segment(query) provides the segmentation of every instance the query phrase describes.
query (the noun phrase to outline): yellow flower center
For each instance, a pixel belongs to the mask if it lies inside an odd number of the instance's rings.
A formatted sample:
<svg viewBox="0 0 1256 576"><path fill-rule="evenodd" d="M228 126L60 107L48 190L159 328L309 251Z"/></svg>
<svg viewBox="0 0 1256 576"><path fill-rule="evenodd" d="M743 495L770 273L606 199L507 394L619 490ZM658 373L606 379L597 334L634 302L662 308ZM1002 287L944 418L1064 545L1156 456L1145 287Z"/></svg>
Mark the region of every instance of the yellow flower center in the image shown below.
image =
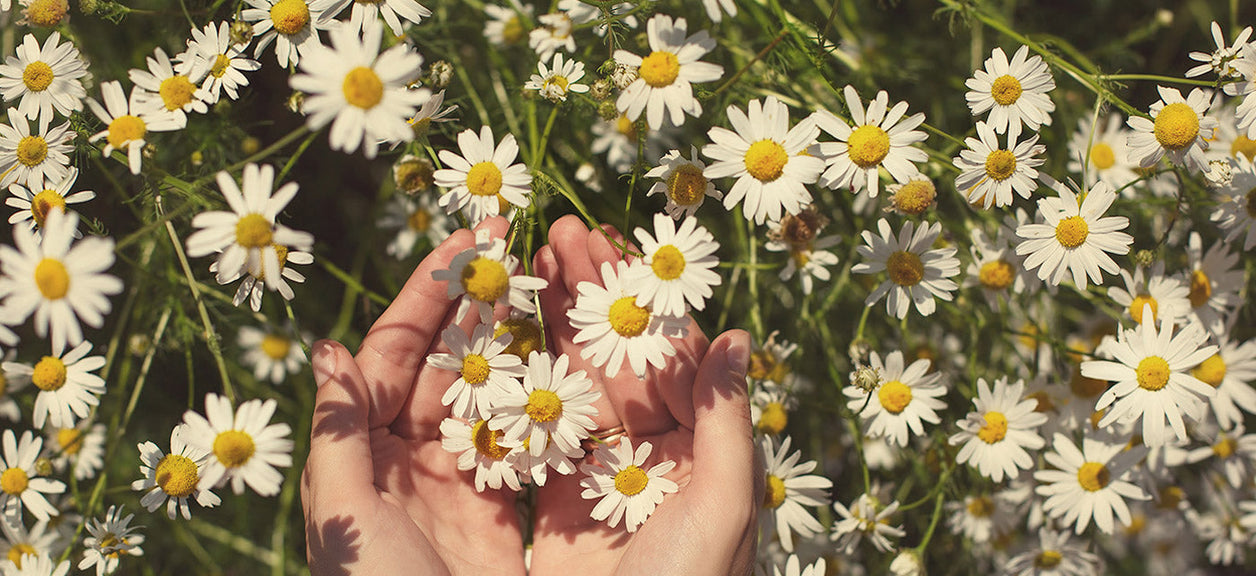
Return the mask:
<svg viewBox="0 0 1256 576"><path fill-rule="evenodd" d="M636 123L626 117L626 115L620 115L615 122L615 126L617 131L631 141L637 141L637 136Z"/></svg>
<svg viewBox="0 0 1256 576"><path fill-rule="evenodd" d="M273 26L278 33L286 35L292 35L301 31L309 24L310 14L308 6L304 0L280 0L271 7L270 14Z"/></svg>
<svg viewBox="0 0 1256 576"><path fill-rule="evenodd" d="M911 389L900 381L894 380L884 384L878 389L877 393L878 399L885 410L893 414L899 414L908 406L912 399L912 394Z"/></svg>
<svg viewBox="0 0 1256 576"><path fill-rule="evenodd" d="M1014 104L1019 98L1023 91L1022 86L1018 79L1010 75L1004 75L997 78L992 84L991 91L991 95L997 104L1005 106Z"/></svg>
<svg viewBox="0 0 1256 576"><path fill-rule="evenodd" d="M1093 462L1085 462L1079 469L1077 474L1079 483L1085 490L1093 492L1100 490L1107 486L1110 481L1110 472L1104 464Z"/></svg>
<svg viewBox="0 0 1256 576"><path fill-rule="evenodd" d="M273 237L273 225L266 217L259 213L250 213L238 219L236 226L236 243L245 248L260 248L271 245Z"/></svg>
<svg viewBox="0 0 1256 576"><path fill-rule="evenodd" d="M483 161L472 166L467 175L467 186L471 194L478 196L492 196L498 194L502 186L502 173L495 163L488 161Z"/></svg>
<svg viewBox="0 0 1256 576"><path fill-rule="evenodd" d="M982 265L979 272L979 280L982 286L987 289L997 291L1004 290L1013 284L1016 275L1016 271L1012 264L1005 260L999 258L999 260L988 262Z"/></svg>
<svg viewBox="0 0 1256 576"><path fill-rule="evenodd" d="M384 91L384 86L380 78L371 68L359 66L353 69L346 75L342 85L343 94L347 102L351 105L368 110L379 104L382 99Z"/></svg>
<svg viewBox="0 0 1256 576"><path fill-rule="evenodd" d="M63 387L67 379L67 368L63 361L58 358L50 356L45 356L33 367L32 383L42 391L56 391Z"/></svg>
<svg viewBox="0 0 1256 576"><path fill-rule="evenodd" d="M892 201L895 208L901 212L910 215L917 215L923 212L932 205L936 196L936 188L930 180L924 179L916 179L901 186L895 194Z"/></svg>
<svg viewBox="0 0 1256 576"><path fill-rule="evenodd" d="M481 420L473 426L471 435L473 444L479 454L494 460L501 460L510 452L510 448L504 448L498 445L497 440L505 434L501 431L495 431L488 427L487 421Z"/></svg>
<svg viewBox="0 0 1256 576"><path fill-rule="evenodd" d="M853 130L848 139L848 154L852 162L860 168L868 168L878 165L888 154L890 150L890 139L888 133L878 126L870 125L865 125Z"/></svg>
<svg viewBox="0 0 1256 576"><path fill-rule="evenodd" d="M467 354L463 359L460 373L465 381L469 384L474 385L480 385L487 381L491 371L488 361L481 354Z"/></svg>
<svg viewBox="0 0 1256 576"><path fill-rule="evenodd" d="M20 494L26 490L29 480L28 476L24 470L19 468L8 468L0 476L0 488L7 494L12 495L16 495Z"/></svg>
<svg viewBox="0 0 1256 576"><path fill-rule="evenodd" d="M769 435L776 435L782 433L788 422L788 413L781 402L769 402L762 410L757 426L759 431Z"/></svg>
<svg viewBox="0 0 1256 576"><path fill-rule="evenodd" d="M623 337L630 338L641 335L649 326L652 315L648 309L636 305L636 296L618 298L610 307L608 315L608 320L613 330Z"/></svg>
<svg viewBox="0 0 1256 576"><path fill-rule="evenodd" d="M645 489L648 483L648 477L645 471L634 465L631 465L616 474L615 479L615 489L626 496L631 496L639 493Z"/></svg>
<svg viewBox="0 0 1256 576"><path fill-rule="evenodd" d="M290 351L291 343L289 339L281 335L267 334L263 339L260 345L260 348L266 356L273 360L278 361L286 359Z"/></svg>
<svg viewBox="0 0 1256 576"><path fill-rule="evenodd" d="M27 65L23 72L23 81L27 89L33 92L41 92L47 89L55 78L52 68L46 63L42 61L35 61Z"/></svg>
<svg viewBox="0 0 1256 576"><path fill-rule="evenodd" d="M502 320L494 331L494 339L508 332L512 335L513 339L503 352L515 355L523 359L527 359L531 352L542 350L543 336L539 324L533 320L524 318Z"/></svg>
<svg viewBox="0 0 1256 576"><path fill-rule="evenodd" d="M64 213L66 206L66 201L56 189L46 189L35 196L31 202L31 211L33 219L38 226L42 227L50 210L54 208L60 208Z"/></svg>
<svg viewBox="0 0 1256 576"><path fill-rule="evenodd" d="M705 194L708 181L703 175L702 170L691 164L684 164L673 170L667 181L667 191L669 199L678 206L691 206L701 201Z"/></svg>
<svg viewBox="0 0 1256 576"><path fill-rule="evenodd" d="M129 115L116 117L109 125L107 139L110 145L116 148L122 148L132 141L144 139L147 131L145 122L137 116Z"/></svg>
<svg viewBox="0 0 1256 576"><path fill-rule="evenodd" d="M76 455L80 452L83 445L83 432L76 428L61 428L56 434L56 440L63 453L70 455Z"/></svg>
<svg viewBox="0 0 1256 576"><path fill-rule="evenodd" d="M34 547L27 543L17 543L11 547L7 555L8 559L12 562L19 571L22 567L21 559L24 555L38 555L38 551Z"/></svg>
<svg viewBox="0 0 1256 576"><path fill-rule="evenodd" d="M1212 292L1211 280L1203 270L1194 270L1191 275L1189 299L1193 308L1198 308L1206 305L1211 298Z"/></svg>
<svg viewBox="0 0 1256 576"><path fill-rule="evenodd" d="M58 260L50 258L43 258L35 268L34 275L36 286L47 300L59 300L67 294L70 286L70 277L64 264Z"/></svg>
<svg viewBox="0 0 1256 576"><path fill-rule="evenodd" d="M903 286L914 286L923 280L924 270L923 263L918 255L908 251L896 251L890 255L886 262L886 266L890 279L896 284Z"/></svg>
<svg viewBox="0 0 1256 576"><path fill-rule="evenodd" d="M763 139L751 145L744 156L744 163L748 173L755 178L763 182L772 182L781 176L784 168L788 161L788 156L782 145L771 139Z"/></svg>
<svg viewBox="0 0 1256 576"><path fill-rule="evenodd" d="M268 245L275 251L280 269L281 271L286 264L286 260L289 252L289 248L283 245L275 244ZM259 280L265 280L265 273L264 269L259 271L257 276Z"/></svg>
<svg viewBox="0 0 1256 576"><path fill-rule="evenodd" d="M987 496L980 496L972 499L967 505L967 510L970 515L977 518L982 518L989 517L995 510L995 505L993 500Z"/></svg>
<svg viewBox="0 0 1256 576"><path fill-rule="evenodd" d="M566 93L569 85L569 80L564 76L556 74L545 79L541 90L544 91L548 90L551 86L555 86L564 94Z"/></svg>
<svg viewBox="0 0 1256 576"><path fill-rule="evenodd" d="M525 31L521 20L517 15L504 22L502 34L504 43L513 44L520 42L525 36Z"/></svg>
<svg viewBox="0 0 1256 576"><path fill-rule="evenodd" d="M1181 502L1185 499L1185 492L1180 486L1166 486L1159 491L1159 496L1157 506L1163 509L1176 509Z"/></svg>
<svg viewBox="0 0 1256 576"><path fill-rule="evenodd" d="M562 415L563 403L555 392L537 389L530 393L524 410L534 422L544 423L554 421Z"/></svg>
<svg viewBox="0 0 1256 576"><path fill-rule="evenodd" d="M1214 354L1202 362L1191 371L1192 375L1196 378L1215 388L1221 385L1227 373L1227 365L1223 358L1218 354Z"/></svg>
<svg viewBox="0 0 1256 576"><path fill-rule="evenodd" d="M509 276L505 268L500 262L480 255L465 266L461 272L461 283L467 294L477 301L494 303L509 291Z"/></svg>
<svg viewBox="0 0 1256 576"><path fill-rule="evenodd" d="M1247 157L1248 161L1256 161L1256 141L1249 138L1245 135L1240 135L1231 143L1230 155L1237 158L1240 154Z"/></svg>
<svg viewBox="0 0 1256 576"><path fill-rule="evenodd" d="M662 51L654 51L643 59L638 71L639 77L652 87L659 88L670 86L677 78L680 70L677 56L673 53Z"/></svg>
<svg viewBox="0 0 1256 576"><path fill-rule="evenodd" d="M223 54L218 54L215 58L213 65L211 66L210 73L214 78L222 78L230 66L231 60Z"/></svg>
<svg viewBox="0 0 1256 576"><path fill-rule="evenodd" d="M1237 442L1234 438L1224 437L1211 447L1214 454L1221 459L1226 459L1233 455L1237 448Z"/></svg>
<svg viewBox="0 0 1256 576"><path fill-rule="evenodd" d="M786 499L786 488L783 480L772 474L767 474L766 479L763 507L773 509L780 507Z"/></svg>
<svg viewBox="0 0 1256 576"><path fill-rule="evenodd" d="M171 111L180 109L193 101L194 92L196 88L186 76L176 75L168 78L162 81L159 87L159 94L162 99L166 109Z"/></svg>
<svg viewBox="0 0 1256 576"><path fill-rule="evenodd" d="M1060 220L1056 227L1055 236L1060 245L1070 249L1078 247L1084 244L1089 234L1089 227L1085 219L1080 216L1071 216Z"/></svg>
<svg viewBox="0 0 1256 576"><path fill-rule="evenodd" d="M790 371L788 365L778 359L765 349L751 353L748 371L748 376L753 379L760 380L767 380L782 383Z"/></svg>
<svg viewBox="0 0 1256 576"><path fill-rule="evenodd" d="M1060 552L1053 550L1042 550L1035 559L1034 562L1035 567L1043 569L1052 569L1056 567L1062 562L1063 558L1062 554Z"/></svg>
<svg viewBox="0 0 1256 576"><path fill-rule="evenodd" d="M1046 413L1054 411L1055 407L1054 403L1049 395L1044 392L1041 391L1026 395L1028 398L1036 400L1035 412L1040 413Z"/></svg>
<svg viewBox="0 0 1256 576"><path fill-rule="evenodd" d="M429 228L431 223L432 217L430 213L420 207L410 214L407 219L407 226L414 231L422 233L426 232Z"/></svg>
<svg viewBox="0 0 1256 576"><path fill-rule="evenodd" d="M1077 397L1087 399L1096 397L1108 389L1108 383L1105 381L1087 377L1082 375L1079 366L1075 364L1069 384L1071 392Z"/></svg>
<svg viewBox="0 0 1256 576"><path fill-rule="evenodd" d="M40 136L31 135L23 137L20 141L16 149L16 156L19 162L28 167L32 167L38 165L46 159L48 150L47 142Z"/></svg>
<svg viewBox="0 0 1256 576"><path fill-rule="evenodd" d="M673 245L668 244L659 248L652 257L651 263L651 267L655 275L660 279L666 281L674 280L680 277L686 266L686 261L684 255Z"/></svg>
<svg viewBox="0 0 1256 576"><path fill-rule="evenodd" d="M991 411L984 414L985 423L978 432L977 436L982 440L988 444L994 444L1003 440L1006 436L1008 428L1008 421L1003 413L995 411Z"/></svg>
<svg viewBox="0 0 1256 576"><path fill-rule="evenodd" d="M1163 107L1156 117L1154 123L1154 134L1160 145L1169 150L1180 150L1190 145L1200 133L1200 122L1199 117L1195 110L1185 103L1177 102Z"/></svg>
<svg viewBox="0 0 1256 576"><path fill-rule="evenodd" d="M1156 299L1148 294L1140 294L1133 299L1129 307L1129 312L1136 323L1142 323L1143 319L1143 312L1145 305L1150 305L1152 316L1150 320L1154 322L1158 316L1158 303Z"/></svg>
<svg viewBox="0 0 1256 576"><path fill-rule="evenodd" d="M57 26L65 17L69 9L67 0L32 0L25 11L26 19L32 24L40 27L51 28Z"/></svg>
<svg viewBox="0 0 1256 576"><path fill-rule="evenodd" d="M1139 363L1136 369L1136 380L1141 388L1151 391L1157 391L1163 389L1168 383L1170 376L1170 366L1164 359L1158 356L1149 356L1142 359Z"/></svg>
<svg viewBox="0 0 1256 576"><path fill-rule="evenodd" d="M255 444L253 439L248 433L237 430L228 430L219 433L213 442L213 452L220 462L227 468L235 468L246 464L255 453Z"/></svg>
<svg viewBox="0 0 1256 576"><path fill-rule="evenodd" d="M988 156L984 166L988 177L996 181L1003 181L1010 177L1014 174L1017 164L1017 160L1015 155L1012 151L1000 149L991 152Z"/></svg>
<svg viewBox="0 0 1256 576"><path fill-rule="evenodd" d="M186 497L193 493L199 481L199 471L196 462L182 455L170 454L162 458L155 470L155 480L164 493L172 497L179 498Z"/></svg>
<svg viewBox="0 0 1256 576"><path fill-rule="evenodd" d="M1095 167L1100 170L1105 170L1116 164L1116 157L1114 152L1110 145L1101 142L1093 145L1090 150L1090 160Z"/></svg>

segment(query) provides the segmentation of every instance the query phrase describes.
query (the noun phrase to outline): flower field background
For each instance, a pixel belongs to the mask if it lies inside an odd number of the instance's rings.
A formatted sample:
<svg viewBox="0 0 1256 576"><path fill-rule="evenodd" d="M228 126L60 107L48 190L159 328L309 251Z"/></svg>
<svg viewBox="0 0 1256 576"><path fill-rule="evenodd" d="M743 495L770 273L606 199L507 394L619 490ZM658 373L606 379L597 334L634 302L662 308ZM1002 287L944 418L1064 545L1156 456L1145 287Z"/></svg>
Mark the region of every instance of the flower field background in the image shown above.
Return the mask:
<svg viewBox="0 0 1256 576"><path fill-rule="evenodd" d="M656 374L669 364L687 312L708 336L739 327L755 342L747 377L756 444L764 464L757 569L762 574L1244 574L1256 556L1256 437L1244 429L1256 412L1256 311L1249 285L1256 263L1256 5L1235 0L1095 2L685 0L651 2L419 0L2 0L0 170L11 231L0 245L0 495L3 574L106 574L309 574L300 491L316 391L308 360L314 339L333 338L354 351L421 260L453 232L501 214L511 221L506 243L483 238L444 272L461 310L487 327L444 337L451 353L431 356L432 364L460 374L442 434L463 438L467 480L486 490L516 490L525 528L548 464L518 464L530 434L546 446L550 475L576 473L625 503L629 533L648 521L620 485L621 468L578 470L569 462L594 425L541 430L530 399L489 398L472 385L518 386L537 334L534 255L563 215L619 230L635 265L607 266L571 312L572 330L620 334L591 337L580 356L605 374ZM491 469L473 430L490 415L510 465ZM481 258L516 276L500 288L475 281ZM677 491L662 462L636 490ZM568 385L567 362L541 356L557 390ZM493 301L514 311L491 332ZM476 379L467 355L486 361Z"/></svg>

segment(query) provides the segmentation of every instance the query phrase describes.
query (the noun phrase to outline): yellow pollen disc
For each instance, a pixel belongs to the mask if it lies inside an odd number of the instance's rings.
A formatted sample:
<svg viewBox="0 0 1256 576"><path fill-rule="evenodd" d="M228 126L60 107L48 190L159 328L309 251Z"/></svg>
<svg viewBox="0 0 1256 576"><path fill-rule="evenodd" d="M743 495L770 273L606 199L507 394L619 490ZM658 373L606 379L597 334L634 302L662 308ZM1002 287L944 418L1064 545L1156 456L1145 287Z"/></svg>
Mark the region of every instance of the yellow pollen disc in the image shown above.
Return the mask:
<svg viewBox="0 0 1256 576"><path fill-rule="evenodd" d="M513 339L503 352L515 355L525 360L531 352L541 350L543 336L539 325L536 321L524 318L502 320L494 331L494 339L508 332L512 335Z"/></svg>
<svg viewBox="0 0 1256 576"><path fill-rule="evenodd" d="M490 161L483 161L472 166L467 175L467 187L471 194L478 196L492 196L498 194L502 186L502 174L497 165Z"/></svg>
<svg viewBox="0 0 1256 576"><path fill-rule="evenodd" d="M76 428L61 428L56 434L56 440L63 453L70 455L77 455L80 451L83 445L83 432Z"/></svg>
<svg viewBox="0 0 1256 576"><path fill-rule="evenodd" d="M1089 227L1085 219L1080 216L1071 216L1060 220L1056 227L1055 236L1060 245L1070 249L1078 247L1084 244L1089 234Z"/></svg>
<svg viewBox="0 0 1256 576"><path fill-rule="evenodd" d="M220 462L227 468L235 468L246 464L255 453L255 444L253 439L248 433L237 430L229 430L218 433L213 444L213 452Z"/></svg>
<svg viewBox="0 0 1256 576"><path fill-rule="evenodd" d="M461 371L460 372L463 378L468 384L475 385L480 385L487 381L491 371L488 361L482 355L476 354L467 354L463 359Z"/></svg>
<svg viewBox="0 0 1256 576"><path fill-rule="evenodd" d="M877 392L878 399L885 410L893 414L899 414L908 406L912 399L912 394L911 389L900 381L894 380L881 385Z"/></svg>
<svg viewBox="0 0 1256 576"><path fill-rule="evenodd" d="M1227 372L1227 367L1226 363L1219 354L1214 354L1192 369L1191 374L1196 378L1215 388L1220 386L1224 380Z"/></svg>
<svg viewBox="0 0 1256 576"><path fill-rule="evenodd" d="M194 461L182 455L170 454L163 457L156 467L155 472L155 480L158 485L167 495L178 498L186 497L192 494L199 481L199 469Z"/></svg>
<svg viewBox="0 0 1256 576"><path fill-rule="evenodd" d="M473 426L471 434L473 444L479 454L494 460L501 460L510 452L510 448L504 448L498 445L497 440L505 434L501 431L495 431L488 427L487 421L481 420Z"/></svg>
<svg viewBox="0 0 1256 576"><path fill-rule="evenodd" d="M878 126L870 125L864 125L854 130L850 135L847 142L849 159L857 166L865 169L878 165L888 154L890 150L890 139L887 132Z"/></svg>
<svg viewBox="0 0 1256 576"><path fill-rule="evenodd" d="M1135 536L1141 533L1146 528L1146 516L1143 514L1135 514L1131 516L1131 522L1123 531L1126 536Z"/></svg>
<svg viewBox="0 0 1256 576"><path fill-rule="evenodd" d="M762 182L773 182L781 176L784 168L788 161L788 156L782 145L773 140L765 139L751 144L744 157L744 164L749 174Z"/></svg>
<svg viewBox="0 0 1256 576"><path fill-rule="evenodd" d="M639 77L652 87L659 88L670 86L677 78L680 70L677 56L673 53L662 51L654 51L643 59L638 71Z"/></svg>
<svg viewBox="0 0 1256 576"><path fill-rule="evenodd" d="M66 202L59 192L53 189L46 189L35 196L31 202L31 208L32 216L37 225L42 227L49 212L54 208L61 209L64 213L66 206Z"/></svg>
<svg viewBox="0 0 1256 576"><path fill-rule="evenodd" d="M64 264L58 260L50 258L44 258L36 267L34 273L35 284L45 298L49 300L59 300L67 294L70 287L70 277Z"/></svg>
<svg viewBox="0 0 1256 576"><path fill-rule="evenodd" d="M992 84L991 91L991 95L997 104L1005 106L1014 104L1022 94L1023 90L1022 86L1018 79L1010 75L1004 75L997 78Z"/></svg>
<svg viewBox="0 0 1256 576"><path fill-rule="evenodd" d="M1003 413L995 411L991 411L984 414L985 423L978 432L977 436L982 440L988 444L994 444L1003 440L1006 436L1008 428L1008 421Z"/></svg>
<svg viewBox="0 0 1256 576"><path fill-rule="evenodd" d="M19 468L8 468L0 476L0 488L6 493L10 495L16 495L20 494L26 490L29 479L25 471Z"/></svg>
<svg viewBox="0 0 1256 576"><path fill-rule="evenodd" d="M1004 290L1013 284L1016 276L1016 271L1012 264L1002 259L994 261L988 262L982 265L979 272L979 280L982 286L987 289L997 291Z"/></svg>
<svg viewBox="0 0 1256 576"><path fill-rule="evenodd" d="M1046 413L1054 411L1055 407L1054 403L1048 394L1040 391L1027 395L1027 397L1036 400L1035 412L1040 413Z"/></svg>
<svg viewBox="0 0 1256 576"><path fill-rule="evenodd" d="M186 76L176 75L168 78L162 81L159 87L159 94L162 99L166 109L171 111L180 109L193 101L194 92L196 88Z"/></svg>
<svg viewBox="0 0 1256 576"><path fill-rule="evenodd" d="M970 515L974 517L981 518L989 517L995 510L995 505L993 500L987 496L981 496L972 499L967 505L967 510Z"/></svg>
<svg viewBox="0 0 1256 576"><path fill-rule="evenodd" d="M16 149L16 156L19 162L28 167L32 167L38 165L46 159L48 150L47 142L40 136L31 135L23 137L20 141Z"/></svg>
<svg viewBox="0 0 1256 576"><path fill-rule="evenodd" d="M885 265L890 278L895 284L902 286L914 286L922 281L924 273L924 266L919 256L913 252L905 251L896 251L890 255Z"/></svg>
<svg viewBox="0 0 1256 576"><path fill-rule="evenodd" d="M67 15L69 8L67 0L32 0L25 11L26 18L32 25L48 28L56 27Z"/></svg>
<svg viewBox="0 0 1256 576"><path fill-rule="evenodd" d="M65 385L67 377L67 369L64 363L58 358L50 356L45 356L33 367L32 383L42 391L56 391Z"/></svg>
<svg viewBox="0 0 1256 576"><path fill-rule="evenodd" d="M27 65L23 72L23 82L27 89L33 92L41 92L47 89L55 78L54 72L47 63L40 61L36 61Z"/></svg>
<svg viewBox="0 0 1256 576"><path fill-rule="evenodd" d="M1249 161L1256 161L1256 141L1249 138L1245 135L1240 135L1231 143L1230 156L1237 157L1240 155L1246 156Z"/></svg>
<svg viewBox="0 0 1256 576"><path fill-rule="evenodd" d="M481 256L466 264L461 272L461 283L466 293L475 300L483 302L495 302L506 294L509 289L509 277L503 265L495 260Z"/></svg>
<svg viewBox="0 0 1256 576"><path fill-rule="evenodd" d="M1196 270L1191 273L1189 299L1193 308L1198 308L1206 305L1211 298L1212 292L1212 288L1210 279L1206 273L1201 270Z"/></svg>
<svg viewBox="0 0 1256 576"><path fill-rule="evenodd" d="M1166 486L1159 491L1157 506L1163 509L1176 509L1181 502L1185 499L1185 492L1180 486Z"/></svg>
<svg viewBox="0 0 1256 576"><path fill-rule="evenodd" d="M781 402L770 402L763 408L757 425L757 429L762 432L769 435L776 435L781 433L788 424L788 413Z"/></svg>
<svg viewBox="0 0 1256 576"><path fill-rule="evenodd" d="M767 474L766 479L763 505L765 508L774 509L780 507L785 501L787 496L785 484L782 479L772 474Z"/></svg>
<svg viewBox="0 0 1256 576"><path fill-rule="evenodd" d="M520 42L525 37L526 32L518 16L514 16L503 25L503 30L502 34L504 43L513 44Z"/></svg>
<svg viewBox="0 0 1256 576"><path fill-rule="evenodd" d="M1017 160L1015 155L1012 151L1000 149L993 151L989 154L985 163L985 170L988 177L996 181L1003 181L1010 177L1014 174L1017 164Z"/></svg>
<svg viewBox="0 0 1256 576"><path fill-rule="evenodd" d="M924 179L917 179L903 185L895 194L892 201L895 208L901 212L911 215L917 215L922 213L932 205L936 196L936 188L930 180Z"/></svg>
<svg viewBox="0 0 1256 576"><path fill-rule="evenodd" d="M543 91L553 86L557 86L564 94L566 93L569 85L569 81L565 76L559 75L554 75L545 79L543 83L542 90Z"/></svg>
<svg viewBox="0 0 1256 576"><path fill-rule="evenodd" d="M1104 464L1093 462L1085 462L1079 469L1077 473L1078 480L1081 487L1088 491L1093 492L1101 490L1109 484L1110 480L1110 472Z"/></svg>
<svg viewBox="0 0 1256 576"><path fill-rule="evenodd" d="M278 361L286 359L290 350L291 344L289 339L280 335L268 334L263 338L260 348L266 356L273 360Z"/></svg>
<svg viewBox="0 0 1256 576"><path fill-rule="evenodd" d="M309 24L310 14L308 6L304 0L280 0L271 7L270 14L273 26L278 33L286 35L296 34L302 30Z"/></svg>
<svg viewBox="0 0 1256 576"><path fill-rule="evenodd" d="M213 65L211 66L210 73L214 78L222 78L230 66L230 59L223 54L218 54L215 58Z"/></svg>
<svg viewBox="0 0 1256 576"><path fill-rule="evenodd" d="M1237 442L1235 439L1228 437L1224 437L1211 447L1214 454L1221 459L1226 459L1233 455L1237 448Z"/></svg>
<svg viewBox="0 0 1256 576"><path fill-rule="evenodd" d="M351 105L368 110L379 104L382 99L384 91L384 86L378 74L368 67L356 67L347 74L342 85L343 93L347 102Z"/></svg>
<svg viewBox="0 0 1256 576"><path fill-rule="evenodd" d="M1100 170L1105 170L1115 165L1116 161L1115 153L1109 145L1101 142L1093 145L1090 150L1090 160L1095 167Z"/></svg>
<svg viewBox="0 0 1256 576"><path fill-rule="evenodd" d="M636 123L626 117L626 115L620 115L617 119L615 124L616 130L630 140L635 142L637 140Z"/></svg>
<svg viewBox="0 0 1256 576"><path fill-rule="evenodd" d="M1062 561L1063 557L1060 552L1052 550L1044 550L1038 554L1034 561L1035 568L1050 569L1057 567Z"/></svg>
<svg viewBox="0 0 1256 576"><path fill-rule="evenodd" d="M122 148L132 141L143 139L145 137L147 130L145 122L137 116L129 115L116 117L109 125L107 139L110 145L116 148Z"/></svg>
<svg viewBox="0 0 1256 576"><path fill-rule="evenodd" d="M660 279L666 281L674 280L681 276L686 266L686 261L684 255L673 245L668 244L659 248L652 257L651 262L651 267L655 275Z"/></svg>
<svg viewBox="0 0 1256 576"><path fill-rule="evenodd" d="M432 219L431 215L427 211L420 208L411 213L407 219L407 226L411 229L417 232L424 233L429 229Z"/></svg>
<svg viewBox="0 0 1256 576"><path fill-rule="evenodd" d="M245 248L262 248L271 244L273 237L273 225L264 215L257 213L251 213L239 218L236 225L236 243Z"/></svg>
<svg viewBox="0 0 1256 576"><path fill-rule="evenodd" d="M1158 356L1149 356L1144 358L1140 361L1136 370L1136 379L1141 388L1151 391L1157 391L1163 389L1169 381L1170 375L1170 366L1164 359Z"/></svg>
<svg viewBox="0 0 1256 576"><path fill-rule="evenodd" d="M1147 294L1140 294L1134 298L1129 307L1129 312L1136 323L1142 323L1143 319L1143 312L1145 305L1150 305L1152 316L1150 320L1154 322L1158 316L1158 303L1156 299Z"/></svg>
<svg viewBox="0 0 1256 576"><path fill-rule="evenodd" d="M7 555L8 559L12 562L19 571L22 567L21 558L26 555L37 555L38 551L32 546L26 543L17 543L11 547Z"/></svg>
<svg viewBox="0 0 1256 576"><path fill-rule="evenodd" d="M1108 383L1102 380L1086 377L1081 374L1079 365L1075 365L1069 384L1070 389L1075 396L1086 399L1095 398L1108 389Z"/></svg>
<svg viewBox="0 0 1256 576"><path fill-rule="evenodd" d="M554 421L562 415L563 403L556 393L546 390L535 390L529 394L525 411L534 422L544 423Z"/></svg>
<svg viewBox="0 0 1256 576"><path fill-rule="evenodd" d="M667 180L667 191L669 199L678 206L691 206L701 201L705 194L708 182L698 167L691 164L684 164L675 169Z"/></svg>
<svg viewBox="0 0 1256 576"><path fill-rule="evenodd" d="M1161 146L1169 150L1182 150L1194 142L1200 131L1200 119L1195 110L1185 103L1177 102L1163 107L1154 120L1154 134Z"/></svg>
<svg viewBox="0 0 1256 576"><path fill-rule="evenodd" d="M649 310L635 304L636 296L618 298L610 307L608 315L608 320L613 330L621 336L628 338L639 336L648 328L651 318L651 314Z"/></svg>
<svg viewBox="0 0 1256 576"><path fill-rule="evenodd" d="M751 353L748 371L748 376L753 379L766 380L783 383L790 371L789 366L776 358L766 350L759 350Z"/></svg>
<svg viewBox="0 0 1256 576"><path fill-rule="evenodd" d="M634 465L631 465L616 474L615 479L615 489L626 496L632 496L641 492L646 488L649 479L645 471Z"/></svg>

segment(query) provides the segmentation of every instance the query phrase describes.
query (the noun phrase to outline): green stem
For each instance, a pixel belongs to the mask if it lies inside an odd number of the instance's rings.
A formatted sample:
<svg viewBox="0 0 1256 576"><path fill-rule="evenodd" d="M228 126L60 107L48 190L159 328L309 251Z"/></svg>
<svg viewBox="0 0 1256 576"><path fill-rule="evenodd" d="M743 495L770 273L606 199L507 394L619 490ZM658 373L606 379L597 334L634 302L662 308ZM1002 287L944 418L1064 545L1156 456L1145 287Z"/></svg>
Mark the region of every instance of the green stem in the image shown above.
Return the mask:
<svg viewBox="0 0 1256 576"><path fill-rule="evenodd" d="M774 39L736 72L713 92L712 96L717 95L721 93L732 85L753 65L764 57L782 41L789 34L789 30L786 26Z"/></svg>
<svg viewBox="0 0 1256 576"><path fill-rule="evenodd" d="M391 303L390 299L368 289L358 280L350 274L341 269L331 262L326 259L319 259L320 264L323 268L345 284L355 290L363 294L374 302L383 306L387 306Z"/></svg>

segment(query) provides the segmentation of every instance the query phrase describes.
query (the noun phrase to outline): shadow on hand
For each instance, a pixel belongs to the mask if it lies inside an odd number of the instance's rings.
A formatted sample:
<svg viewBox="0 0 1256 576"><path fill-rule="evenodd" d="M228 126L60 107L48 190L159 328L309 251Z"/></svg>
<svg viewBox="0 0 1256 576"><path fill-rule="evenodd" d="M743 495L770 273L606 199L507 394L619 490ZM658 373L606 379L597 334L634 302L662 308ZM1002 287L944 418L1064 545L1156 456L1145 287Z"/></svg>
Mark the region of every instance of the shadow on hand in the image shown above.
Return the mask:
<svg viewBox="0 0 1256 576"><path fill-rule="evenodd" d="M350 576L350 571L348 567L358 560L358 540L361 531L353 527L354 522L351 516L337 515L323 522L317 527L313 521L307 523L307 554L310 561L311 576Z"/></svg>

